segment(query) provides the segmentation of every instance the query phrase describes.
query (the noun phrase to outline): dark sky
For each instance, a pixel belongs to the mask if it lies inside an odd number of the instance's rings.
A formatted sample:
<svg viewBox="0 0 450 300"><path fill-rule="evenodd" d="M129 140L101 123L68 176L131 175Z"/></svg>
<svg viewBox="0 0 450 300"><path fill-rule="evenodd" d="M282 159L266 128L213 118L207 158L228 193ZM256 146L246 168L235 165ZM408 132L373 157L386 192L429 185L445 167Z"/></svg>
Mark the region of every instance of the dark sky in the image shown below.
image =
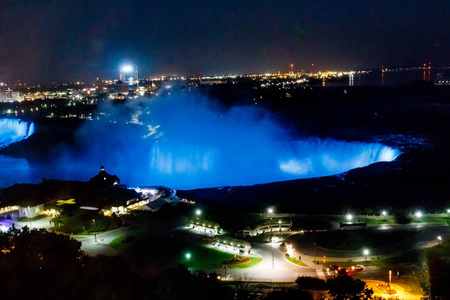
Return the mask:
<svg viewBox="0 0 450 300"><path fill-rule="evenodd" d="M294 63L296 70L303 69L310 71L333 69L349 70L373 68L383 66L412 66L430 62L434 65L450 64L450 0L401 1L361 0L349 1L331 0L327 1L249 0L173 0L123 1L71 0L49 1L32 0L26 1L0 0L0 80L9 82L17 80L39 82L70 80L91 80L98 76L105 78L117 78L120 66L127 62L139 66L140 76L179 74L177 75L240 73L287 71L290 63Z"/></svg>

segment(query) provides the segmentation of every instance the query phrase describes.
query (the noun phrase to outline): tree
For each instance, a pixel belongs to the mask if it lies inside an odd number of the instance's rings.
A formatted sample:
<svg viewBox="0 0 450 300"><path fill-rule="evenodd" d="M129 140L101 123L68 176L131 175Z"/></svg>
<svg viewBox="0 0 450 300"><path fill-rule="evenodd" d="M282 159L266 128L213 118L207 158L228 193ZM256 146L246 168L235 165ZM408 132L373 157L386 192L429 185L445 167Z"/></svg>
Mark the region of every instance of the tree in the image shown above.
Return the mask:
<svg viewBox="0 0 450 300"><path fill-rule="evenodd" d="M295 281L300 289L303 290L307 289L308 290L326 290L327 288L325 281L321 279L313 277L303 276L299 276Z"/></svg>
<svg viewBox="0 0 450 300"><path fill-rule="evenodd" d="M361 299L372 299L373 289L368 289L365 282L358 279L354 279L347 275L343 276L339 276L334 279L328 279L326 283L329 292L332 297L336 300L343 300L348 299L352 300Z"/></svg>
<svg viewBox="0 0 450 300"><path fill-rule="evenodd" d="M268 294L264 299L267 300L314 300L313 296L309 292L301 290L287 289L289 290L275 291L274 291Z"/></svg>
<svg viewBox="0 0 450 300"><path fill-rule="evenodd" d="M37 230L24 227L22 230L12 229L6 234L7 238L2 237L0 246L2 250L0 257L0 277L8 280L0 282L0 288L2 291L2 297L10 299L14 299L18 297L25 299L35 298L38 290L41 297L56 298L63 298L68 299L65 293L70 293L70 288L73 284L80 276L83 266L84 254L80 249L81 243L66 236L49 232L44 229Z"/></svg>

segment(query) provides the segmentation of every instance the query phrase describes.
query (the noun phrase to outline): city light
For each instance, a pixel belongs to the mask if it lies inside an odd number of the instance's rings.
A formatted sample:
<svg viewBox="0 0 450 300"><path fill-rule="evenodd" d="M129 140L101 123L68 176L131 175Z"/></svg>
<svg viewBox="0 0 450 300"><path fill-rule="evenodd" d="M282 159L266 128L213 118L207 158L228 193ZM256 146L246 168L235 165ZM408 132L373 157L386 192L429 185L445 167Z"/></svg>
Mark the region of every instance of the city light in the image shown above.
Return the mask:
<svg viewBox="0 0 450 300"><path fill-rule="evenodd" d="M268 214L273 214L274 211L273 208L268 208L268 211L267 209Z"/></svg>
<svg viewBox="0 0 450 300"><path fill-rule="evenodd" d="M387 213L384 209L382 212L383 217L386 217L387 215Z"/></svg>
<svg viewBox="0 0 450 300"><path fill-rule="evenodd" d="M415 213L415 217L417 218L421 218L423 215L424 214L420 211L416 211Z"/></svg>
<svg viewBox="0 0 450 300"><path fill-rule="evenodd" d="M202 211L199 209L198 208L195 212L196 215L199 216L201 215Z"/></svg>
<svg viewBox="0 0 450 300"><path fill-rule="evenodd" d="M349 213L349 214L346 215L347 222L348 220L349 222L352 221L353 217L353 215Z"/></svg>

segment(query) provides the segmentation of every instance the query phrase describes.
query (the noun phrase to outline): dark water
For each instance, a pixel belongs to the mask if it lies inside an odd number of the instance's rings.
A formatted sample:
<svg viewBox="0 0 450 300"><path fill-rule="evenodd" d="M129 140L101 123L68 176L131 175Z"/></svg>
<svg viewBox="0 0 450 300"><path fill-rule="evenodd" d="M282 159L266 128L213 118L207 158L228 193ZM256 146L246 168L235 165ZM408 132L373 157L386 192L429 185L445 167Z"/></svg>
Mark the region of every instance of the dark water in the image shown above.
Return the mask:
<svg viewBox="0 0 450 300"><path fill-rule="evenodd" d="M334 86L392 86L390 87L408 85L412 84L416 81L433 81L443 77L448 79L450 75L450 70L438 70L432 69L430 70L399 71L379 72L374 72L366 74L355 74L351 77L336 81L325 81L323 85L331 87Z"/></svg>

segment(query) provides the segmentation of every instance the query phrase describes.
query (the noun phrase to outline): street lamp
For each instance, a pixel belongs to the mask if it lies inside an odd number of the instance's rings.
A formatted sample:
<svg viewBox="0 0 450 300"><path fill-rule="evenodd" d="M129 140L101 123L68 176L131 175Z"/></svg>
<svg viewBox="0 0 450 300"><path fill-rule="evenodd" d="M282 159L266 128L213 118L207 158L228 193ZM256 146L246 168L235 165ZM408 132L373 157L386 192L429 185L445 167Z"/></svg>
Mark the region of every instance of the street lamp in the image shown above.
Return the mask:
<svg viewBox="0 0 450 300"><path fill-rule="evenodd" d="M367 262L367 257L369 254L369 250L368 249L364 249L363 252L363 253L365 257L365 261Z"/></svg>
<svg viewBox="0 0 450 300"><path fill-rule="evenodd" d="M441 243L442 237L440 236L437 237L437 238L439 242L439 246Z"/></svg>
<svg viewBox="0 0 450 300"><path fill-rule="evenodd" d="M423 215L424 214L420 211L416 211L415 215L417 219L418 217L420 219Z"/></svg>
<svg viewBox="0 0 450 300"><path fill-rule="evenodd" d="M385 218L387 215L387 213L384 209L382 212L382 216Z"/></svg>
<svg viewBox="0 0 450 300"><path fill-rule="evenodd" d="M95 219L91 219L93 220L94 234L94 241L97 245L96 233L95 228Z"/></svg>
<svg viewBox="0 0 450 300"><path fill-rule="evenodd" d="M314 262L313 260L314 264L318 264L315 262L316 260L316 243L313 243L314 250Z"/></svg>
<svg viewBox="0 0 450 300"><path fill-rule="evenodd" d="M389 270L389 290L391 290L391 276L392 272L393 271Z"/></svg>
<svg viewBox="0 0 450 300"><path fill-rule="evenodd" d="M349 214L346 215L347 222L348 220L349 222L352 221L353 217L353 215L349 213Z"/></svg>
<svg viewBox="0 0 450 300"><path fill-rule="evenodd" d="M199 209L198 208L195 212L196 215L199 216L201 215L202 211Z"/></svg>
<svg viewBox="0 0 450 300"><path fill-rule="evenodd" d="M188 263L187 263L189 267L189 263L191 256L191 254L190 253L186 253L186 256L185 254L187 261L188 259Z"/></svg>

